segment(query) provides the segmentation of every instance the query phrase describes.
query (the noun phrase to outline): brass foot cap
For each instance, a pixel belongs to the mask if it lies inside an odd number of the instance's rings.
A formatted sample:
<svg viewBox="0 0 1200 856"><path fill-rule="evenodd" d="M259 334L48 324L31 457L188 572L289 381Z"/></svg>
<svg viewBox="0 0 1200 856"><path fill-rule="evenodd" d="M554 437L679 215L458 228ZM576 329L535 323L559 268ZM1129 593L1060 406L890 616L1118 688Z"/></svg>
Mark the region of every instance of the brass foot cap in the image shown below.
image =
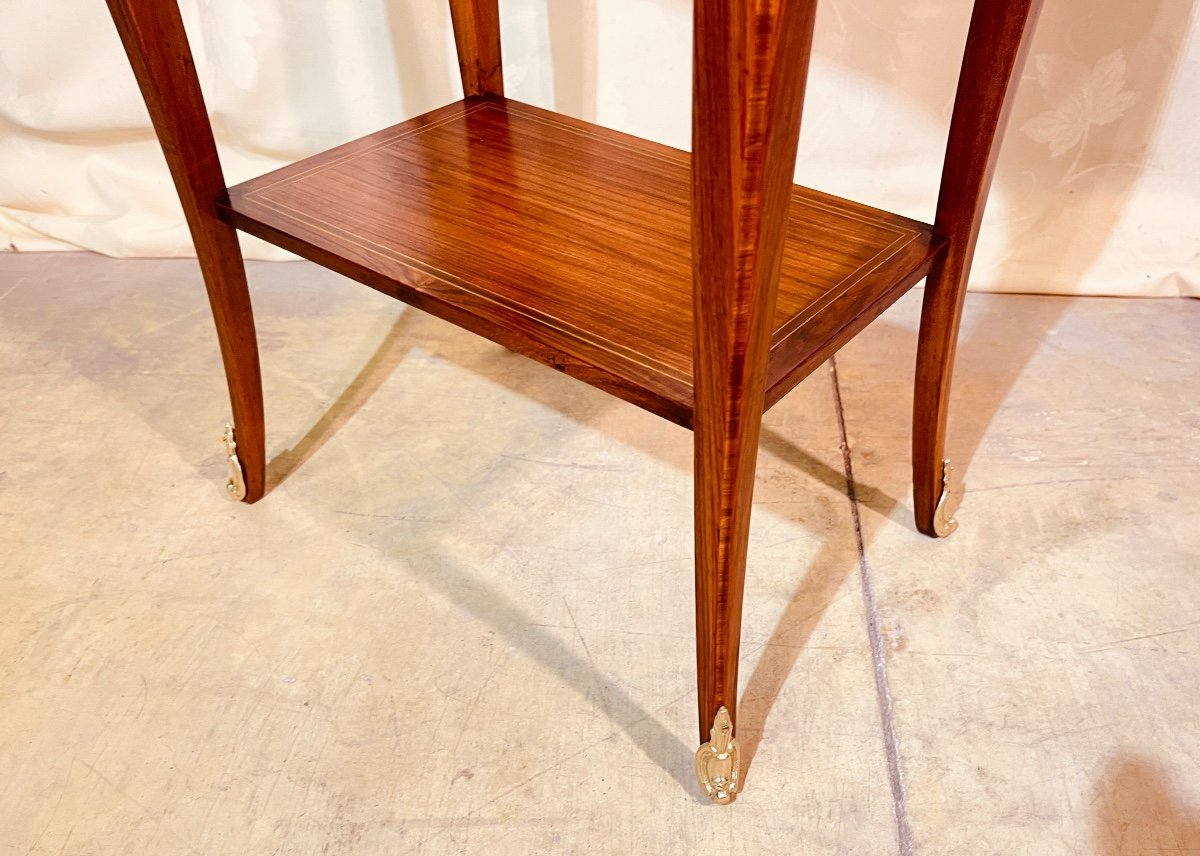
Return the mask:
<svg viewBox="0 0 1200 856"><path fill-rule="evenodd" d="M943 460L943 467L940 497L935 508L933 523L934 531L937 537L942 538L949 536L958 528L958 523L954 518L948 508L950 479L953 469L949 460Z"/></svg>
<svg viewBox="0 0 1200 856"><path fill-rule="evenodd" d="M226 485L226 494L232 501L240 501L244 499L247 492L243 469L236 452L237 446L234 433L234 428L232 424L227 424L225 430L223 438L227 459L230 469L230 478Z"/></svg>
<svg viewBox="0 0 1200 856"><path fill-rule="evenodd" d="M721 706L716 713L710 733L710 741L698 748L695 761L696 773L700 784L706 793L716 804L727 804L732 800L739 787L740 763L737 742L732 736L733 726L726 707Z"/></svg>

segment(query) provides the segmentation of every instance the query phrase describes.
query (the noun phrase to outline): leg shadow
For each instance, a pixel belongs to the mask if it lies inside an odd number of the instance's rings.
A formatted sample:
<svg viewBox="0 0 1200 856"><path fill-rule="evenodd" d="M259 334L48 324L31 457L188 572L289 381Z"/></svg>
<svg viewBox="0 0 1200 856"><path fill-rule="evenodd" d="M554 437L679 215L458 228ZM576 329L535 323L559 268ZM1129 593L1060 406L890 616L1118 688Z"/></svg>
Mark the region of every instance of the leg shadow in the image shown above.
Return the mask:
<svg viewBox="0 0 1200 856"><path fill-rule="evenodd" d="M413 311L405 310L395 321L367 361L338 397L298 441L288 449L277 454L267 465L266 479L268 492L276 488L308 460L369 401L394 372L411 349L409 331L413 323Z"/></svg>
<svg viewBox="0 0 1200 856"><path fill-rule="evenodd" d="M691 773L694 751L662 724L656 714L643 708L623 685L602 673L584 657L577 654L545 628L537 624L505 594L442 556L435 542L417 548L426 561L427 572L420 573L421 580L495 630L509 643L525 652L529 657L562 680L582 697L591 701L598 695L607 716L649 759L672 776L683 789L699 800L704 796ZM554 769L555 763L548 763L546 769Z"/></svg>

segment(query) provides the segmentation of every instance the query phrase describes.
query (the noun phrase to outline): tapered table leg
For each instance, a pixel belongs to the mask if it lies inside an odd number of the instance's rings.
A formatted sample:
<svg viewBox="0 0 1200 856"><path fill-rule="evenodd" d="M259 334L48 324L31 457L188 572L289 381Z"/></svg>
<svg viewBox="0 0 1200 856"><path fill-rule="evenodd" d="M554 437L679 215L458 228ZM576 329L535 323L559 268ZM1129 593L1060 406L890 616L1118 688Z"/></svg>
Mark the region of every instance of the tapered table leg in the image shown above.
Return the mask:
<svg viewBox="0 0 1200 856"><path fill-rule="evenodd" d="M693 252L696 605L698 696L701 747L695 763L701 785L716 802L730 801L740 784L736 743L738 658L750 515L770 342L815 12L815 0L759 0L731 3L726 0L695 0L693 138Z"/></svg>

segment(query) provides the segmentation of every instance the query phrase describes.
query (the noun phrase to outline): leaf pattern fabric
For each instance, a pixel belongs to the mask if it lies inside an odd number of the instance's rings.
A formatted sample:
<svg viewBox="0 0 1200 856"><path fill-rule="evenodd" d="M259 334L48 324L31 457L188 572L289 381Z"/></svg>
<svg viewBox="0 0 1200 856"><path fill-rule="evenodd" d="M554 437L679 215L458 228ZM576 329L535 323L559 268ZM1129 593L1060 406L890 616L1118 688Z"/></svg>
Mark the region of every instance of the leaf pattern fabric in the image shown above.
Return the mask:
<svg viewBox="0 0 1200 856"><path fill-rule="evenodd" d="M1137 99L1138 93L1126 90L1126 61L1120 48L1100 59L1090 71L1078 63L1057 55L1039 55L1036 59L1038 81L1051 108L1026 121L1021 129L1032 138L1049 145L1051 157L1060 157L1084 141L1091 126L1104 126L1119 119Z"/></svg>
<svg viewBox="0 0 1200 856"><path fill-rule="evenodd" d="M1013 106L972 275L972 289L1054 293L1200 296L1200 119L1200 17L1185 0L1074 0L1045 5ZM104 2L26 4L0 27L0 250L88 249L116 256L184 256L193 252L181 212ZM326 0L180 0L228 179L232 184L460 98L446 0L331 3ZM932 221L948 120L972 0L821 0L797 171L799 182L926 221ZM682 148L690 147L691 3L676 0L502 0L505 72L509 96ZM243 239L249 257L280 258L286 254L252 239Z"/></svg>

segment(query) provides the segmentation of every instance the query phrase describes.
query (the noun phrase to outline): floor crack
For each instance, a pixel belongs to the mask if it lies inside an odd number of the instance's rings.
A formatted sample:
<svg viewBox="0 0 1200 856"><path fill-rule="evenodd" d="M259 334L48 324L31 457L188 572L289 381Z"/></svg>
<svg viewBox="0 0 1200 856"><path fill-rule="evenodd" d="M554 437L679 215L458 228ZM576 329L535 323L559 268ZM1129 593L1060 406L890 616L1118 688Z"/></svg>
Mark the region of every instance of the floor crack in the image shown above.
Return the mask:
<svg viewBox="0 0 1200 856"><path fill-rule="evenodd" d="M885 648L879 628L879 618L869 563L867 559L853 471L851 447L847 435L842 397L835 358L829 360L847 492L855 535L868 638L872 657L890 787L892 792L900 856L913 856L913 843L906 805L906 793L894 726L893 703L888 680Z"/></svg>

